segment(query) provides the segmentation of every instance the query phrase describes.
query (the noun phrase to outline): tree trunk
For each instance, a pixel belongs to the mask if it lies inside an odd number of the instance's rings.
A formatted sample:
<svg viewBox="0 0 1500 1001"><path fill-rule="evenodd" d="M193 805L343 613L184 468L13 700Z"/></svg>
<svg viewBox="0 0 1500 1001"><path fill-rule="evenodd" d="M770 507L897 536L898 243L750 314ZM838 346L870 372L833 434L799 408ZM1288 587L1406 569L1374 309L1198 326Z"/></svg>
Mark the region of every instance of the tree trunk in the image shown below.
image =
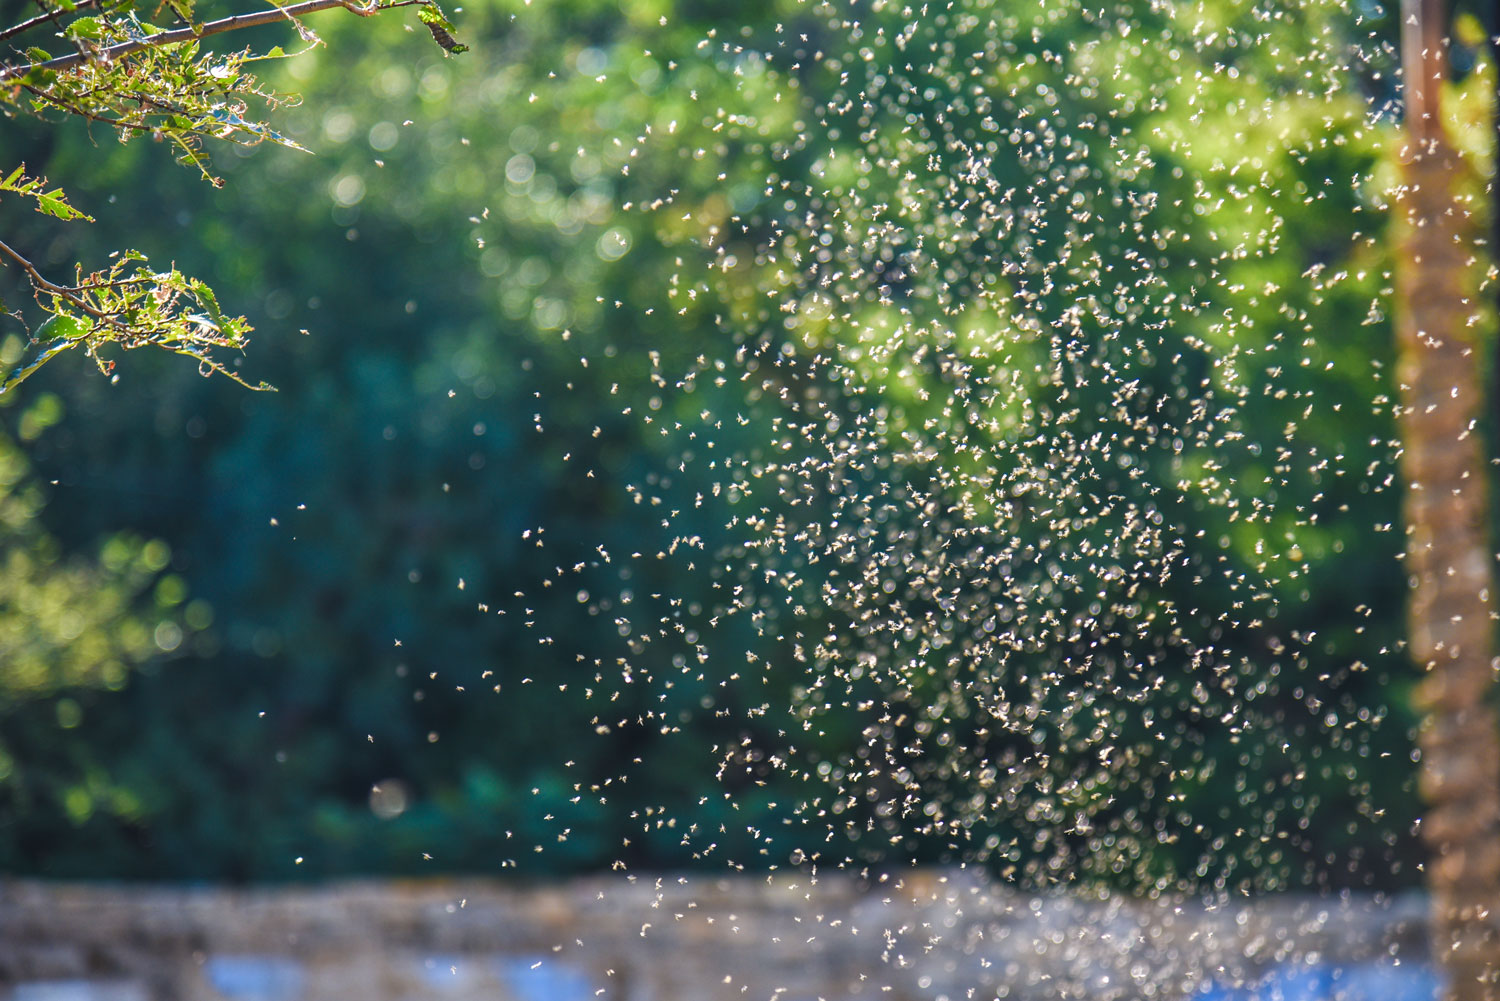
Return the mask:
<svg viewBox="0 0 1500 1001"><path fill-rule="evenodd" d="M1467 294L1475 232L1455 196L1462 164L1445 135L1441 109L1441 83L1446 79L1445 20L1442 0L1403 0L1403 44L1407 141L1398 221L1405 234L1399 265L1398 368L1401 396L1402 469L1405 481L1406 561L1412 588L1408 615L1411 653L1426 675L1418 692L1422 711L1420 788L1428 806L1421 830L1432 855L1426 869L1432 901L1434 957L1449 974L1449 1001L1474 1001L1500 997L1500 733L1489 697L1495 672L1492 580L1487 532L1486 467L1477 423L1482 395Z"/></svg>

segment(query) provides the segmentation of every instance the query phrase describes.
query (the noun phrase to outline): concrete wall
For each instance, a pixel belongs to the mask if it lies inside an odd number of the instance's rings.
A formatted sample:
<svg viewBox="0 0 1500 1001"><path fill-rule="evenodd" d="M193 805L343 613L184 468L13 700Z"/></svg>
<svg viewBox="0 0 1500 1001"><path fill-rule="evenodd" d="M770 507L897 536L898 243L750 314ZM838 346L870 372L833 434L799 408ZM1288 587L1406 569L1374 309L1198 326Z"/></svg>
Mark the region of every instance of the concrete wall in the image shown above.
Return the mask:
<svg viewBox="0 0 1500 1001"><path fill-rule="evenodd" d="M1428 1001L1439 984L1425 961L1422 900L1280 898L1223 907L1077 896L1033 897L981 885L960 872L919 871L865 885L843 877L590 879L530 888L472 878L439 882L354 882L315 887L233 889L0 882L0 1001L593 1001L741 1001L1091 998L1128 999Z"/></svg>

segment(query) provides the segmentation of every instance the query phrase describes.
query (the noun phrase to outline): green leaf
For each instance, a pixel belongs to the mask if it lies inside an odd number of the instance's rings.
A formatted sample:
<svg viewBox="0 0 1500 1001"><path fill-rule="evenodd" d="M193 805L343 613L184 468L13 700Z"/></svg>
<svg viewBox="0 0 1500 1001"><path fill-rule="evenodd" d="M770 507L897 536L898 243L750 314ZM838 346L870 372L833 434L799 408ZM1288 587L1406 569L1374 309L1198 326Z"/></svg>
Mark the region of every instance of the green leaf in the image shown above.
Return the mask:
<svg viewBox="0 0 1500 1001"><path fill-rule="evenodd" d="M47 319L36 330L35 339L39 341L51 341L56 340L75 341L85 338L92 331L92 323L84 318L65 313L57 313Z"/></svg>
<svg viewBox="0 0 1500 1001"><path fill-rule="evenodd" d="M69 37L84 39L98 39L103 36L106 23L102 18L96 16L80 17L67 26L66 33Z"/></svg>
<svg viewBox="0 0 1500 1001"><path fill-rule="evenodd" d="M66 194L60 187L47 191L45 177L26 177L24 163L0 181L0 190L36 199L38 211L65 221L82 218L92 222L90 217L68 203Z"/></svg>
<svg viewBox="0 0 1500 1001"><path fill-rule="evenodd" d="M67 339L58 339L46 347L30 362L16 369L7 376L0 377L0 397L13 390L59 353L76 345L79 341Z"/></svg>
<svg viewBox="0 0 1500 1001"><path fill-rule="evenodd" d="M205 283L198 279L191 279L190 288L203 306L207 309L210 318L215 325L222 327L226 322L216 297L211 288Z"/></svg>
<svg viewBox="0 0 1500 1001"><path fill-rule="evenodd" d="M47 193L37 192L38 211L65 221L81 218L88 218L85 214L67 203L65 193L60 188Z"/></svg>
<svg viewBox="0 0 1500 1001"><path fill-rule="evenodd" d="M191 24L193 21L193 15L194 7L193 0L165 0L173 11L184 23Z"/></svg>

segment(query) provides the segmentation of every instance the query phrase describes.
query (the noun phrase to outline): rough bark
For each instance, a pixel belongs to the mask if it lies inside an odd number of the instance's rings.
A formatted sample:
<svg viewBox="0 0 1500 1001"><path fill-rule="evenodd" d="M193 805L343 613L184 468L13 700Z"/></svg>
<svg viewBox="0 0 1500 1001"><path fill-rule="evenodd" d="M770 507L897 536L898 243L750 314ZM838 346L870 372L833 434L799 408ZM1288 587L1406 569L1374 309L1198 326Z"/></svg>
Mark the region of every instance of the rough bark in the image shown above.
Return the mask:
<svg viewBox="0 0 1500 1001"><path fill-rule="evenodd" d="M1420 788L1427 805L1421 831L1431 854L1427 869L1433 909L1434 956L1449 973L1449 1001L1474 1001L1500 997L1500 725L1489 699L1495 676L1492 580L1484 454L1477 424L1482 393L1470 319L1475 306L1466 297L1476 232L1455 195L1463 164L1444 134L1440 83L1447 77L1442 0L1406 0L1402 7L1407 143L1403 152L1404 188L1398 209L1404 237L1399 267L1398 370L1401 393L1402 469L1405 481L1406 561L1412 588L1408 612L1411 654L1426 674L1418 694L1425 718L1419 738L1422 754Z"/></svg>

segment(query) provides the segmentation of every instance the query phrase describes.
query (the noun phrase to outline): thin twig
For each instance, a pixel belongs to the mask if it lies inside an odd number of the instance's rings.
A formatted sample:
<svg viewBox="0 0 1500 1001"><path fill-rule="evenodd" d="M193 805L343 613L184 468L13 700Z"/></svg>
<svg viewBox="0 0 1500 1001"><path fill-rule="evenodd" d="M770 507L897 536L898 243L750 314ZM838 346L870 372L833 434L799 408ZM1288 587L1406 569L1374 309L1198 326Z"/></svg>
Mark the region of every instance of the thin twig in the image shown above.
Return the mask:
<svg viewBox="0 0 1500 1001"><path fill-rule="evenodd" d="M28 259L0 239L0 254L9 258L21 267L33 284L49 292L64 294L68 291L64 287L56 285L45 278Z"/></svg>
<svg viewBox="0 0 1500 1001"><path fill-rule="evenodd" d="M22 33L42 23L50 22L57 23L58 15L73 12L57 9L47 10L27 20L0 31L0 41ZM94 5L97 0L80 0L75 4L74 11L85 9Z"/></svg>
<svg viewBox="0 0 1500 1001"><path fill-rule="evenodd" d="M22 83L21 87L40 100L48 103L61 110L77 116L87 121L98 123L113 128L132 130L141 133L154 131L151 127L118 118L112 118L94 113L61 100L44 90Z"/></svg>
<svg viewBox="0 0 1500 1001"><path fill-rule="evenodd" d="M30 261L0 239L0 254L11 259L24 271L32 285L38 291L62 300L112 327L121 328L121 324L112 319L112 314L101 310L91 304L77 294L83 287L71 288L59 285L46 279Z"/></svg>
<svg viewBox="0 0 1500 1001"><path fill-rule="evenodd" d="M300 3L265 11L235 15L200 25L176 29L113 45L95 52L78 52L41 62L8 67L0 70L0 82L23 75L34 69L66 70L87 62L109 62L119 57L145 49L199 40L225 32L296 19L302 15L339 7L363 17L385 10L423 4L427 0L397 0L360 6L349 0L304 0Z"/></svg>

